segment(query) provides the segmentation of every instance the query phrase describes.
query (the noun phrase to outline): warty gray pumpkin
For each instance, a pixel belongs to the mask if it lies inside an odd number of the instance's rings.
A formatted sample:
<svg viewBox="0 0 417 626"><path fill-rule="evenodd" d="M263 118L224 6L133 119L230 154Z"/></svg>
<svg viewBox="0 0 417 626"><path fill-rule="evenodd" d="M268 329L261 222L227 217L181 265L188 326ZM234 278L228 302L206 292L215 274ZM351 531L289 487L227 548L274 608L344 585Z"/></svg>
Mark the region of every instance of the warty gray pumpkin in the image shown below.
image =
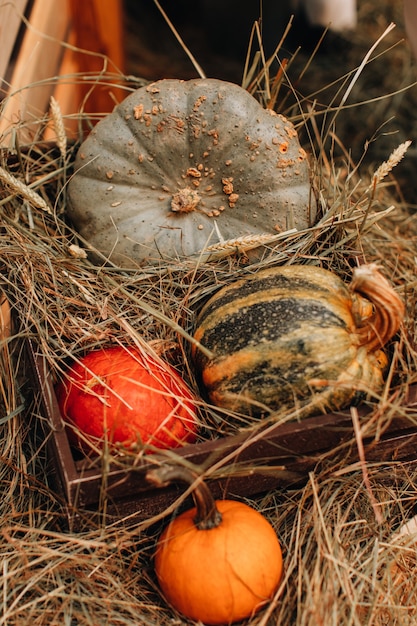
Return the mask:
<svg viewBox="0 0 417 626"><path fill-rule="evenodd" d="M193 345L192 357L206 395L214 405L246 415L261 416L274 411L299 409L301 415L340 409L367 393L376 394L381 390L387 359L383 346L397 333L404 315L404 304L393 288L374 264L355 268L350 286L346 285L335 273L315 266L291 265L266 269L231 283L218 291L204 306L198 316L194 338L212 354L212 358Z"/></svg>
<svg viewBox="0 0 417 626"><path fill-rule="evenodd" d="M112 262L122 266L151 263L160 259L177 259L196 256L209 247L231 239L309 227L315 221L316 207L311 190L309 169L306 153L300 145L295 128L289 120L263 107L256 99L239 86L215 79L174 80L164 79L138 89L125 98L112 112L98 123L80 147L75 162L74 174L68 184L68 215L81 236Z"/></svg>

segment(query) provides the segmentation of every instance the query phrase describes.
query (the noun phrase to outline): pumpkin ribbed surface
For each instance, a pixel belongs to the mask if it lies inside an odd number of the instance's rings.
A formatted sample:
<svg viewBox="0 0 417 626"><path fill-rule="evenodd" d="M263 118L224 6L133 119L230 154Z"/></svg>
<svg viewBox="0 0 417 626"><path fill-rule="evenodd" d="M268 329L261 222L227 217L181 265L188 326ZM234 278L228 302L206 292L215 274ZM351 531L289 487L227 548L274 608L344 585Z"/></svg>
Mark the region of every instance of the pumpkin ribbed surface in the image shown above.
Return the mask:
<svg viewBox="0 0 417 626"><path fill-rule="evenodd" d="M187 81L165 79L141 88L132 93L95 127L79 149L75 164L75 172L68 185L68 213L81 235L113 262L123 265L199 255L206 248L231 239L267 234L275 235L282 230L307 228L315 221L316 206L312 199L309 170L305 151L301 148L294 126L284 117L266 109L245 90L236 85L215 79L198 79Z"/></svg>
<svg viewBox="0 0 417 626"><path fill-rule="evenodd" d="M198 317L195 338L215 355L210 359L194 346L193 357L204 388L210 400L216 405L247 414L258 415L283 408L299 407L309 404L316 410L339 409L364 391L379 391L383 382L383 370L387 360L379 346L370 350L360 337L367 323L372 328L375 306L361 294L354 292L334 273L316 267L294 265L264 270L233 283L220 290L205 306Z"/></svg>

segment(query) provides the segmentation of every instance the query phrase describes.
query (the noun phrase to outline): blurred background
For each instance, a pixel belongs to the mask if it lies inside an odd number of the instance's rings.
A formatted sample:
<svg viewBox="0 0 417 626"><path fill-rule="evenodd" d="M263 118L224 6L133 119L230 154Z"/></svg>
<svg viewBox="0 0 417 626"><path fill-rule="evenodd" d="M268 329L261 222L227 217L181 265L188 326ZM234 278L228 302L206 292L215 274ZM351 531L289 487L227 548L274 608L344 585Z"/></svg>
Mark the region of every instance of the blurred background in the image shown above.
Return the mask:
<svg viewBox="0 0 417 626"><path fill-rule="evenodd" d="M385 36L360 73L342 111L338 116L334 131L338 139L355 163L362 162L364 169L369 164L386 160L393 149L406 140L415 138L417 123L416 67L405 32L403 0L357 0L357 26L350 31L336 32L309 24L303 11L295 14L288 33L277 52L280 60L292 60L288 69L287 82L280 91L281 101L288 105L287 91L295 90L299 96L315 103L315 107L323 111L340 103L353 74L363 61L370 49L392 23L396 26ZM184 0L175 3L160 0L177 29L207 75L241 83L254 22L261 16L260 4L257 0L242 2L192 2ZM126 0L126 55L127 71L151 79L169 76L191 78L198 74L152 0ZM260 28L266 57L274 52L281 40L291 17L289 7L281 11L285 3L264 2ZM411 205L417 201L417 183L414 176L415 148L413 143L405 160L396 170L400 191ZM260 45L255 35L251 48L252 58ZM281 112L290 113L288 107ZM282 104L278 98L277 109ZM323 120L318 118L319 127Z"/></svg>
<svg viewBox="0 0 417 626"><path fill-rule="evenodd" d="M126 91L116 89L118 80L131 79L132 87L140 86L141 82L170 77L190 79L202 74L242 84L250 68L261 70L266 60L276 53L276 58L268 69L271 82L281 73L276 109L293 118L302 100L303 110L314 105L319 133L327 122L328 111L344 104L333 123L332 135L336 138L333 157L345 155L363 167L386 160L397 145L416 136L416 68L404 27L403 0L358 0L356 26L351 29L339 32L310 24L302 8L294 12L293 0L278 2L271 0L175 0L66 0L58 4L53 0L0 0L0 66L2 109L0 125L0 142L10 145L11 127L25 119L36 118L48 110L51 94L56 98L69 125L72 115L82 107L85 112L105 114L124 96ZM411 206L417 203L417 182L414 174L415 148L413 144L395 173L399 183L397 190ZM98 76L101 83L93 90L89 78ZM381 42L363 63L371 48L381 36ZM391 22L396 26L388 32Z"/></svg>

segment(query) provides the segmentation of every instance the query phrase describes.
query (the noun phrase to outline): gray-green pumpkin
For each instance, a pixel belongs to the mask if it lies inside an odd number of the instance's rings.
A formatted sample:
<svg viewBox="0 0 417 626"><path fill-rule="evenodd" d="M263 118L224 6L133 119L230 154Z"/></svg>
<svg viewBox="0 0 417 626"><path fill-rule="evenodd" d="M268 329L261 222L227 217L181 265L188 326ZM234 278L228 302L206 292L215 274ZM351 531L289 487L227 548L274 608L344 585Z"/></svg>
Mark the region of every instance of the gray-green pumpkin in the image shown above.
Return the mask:
<svg viewBox="0 0 417 626"><path fill-rule="evenodd" d="M301 148L294 126L284 117L266 109L245 90L236 85L215 79L198 79L187 81L165 79L154 83L133 92L93 129L78 151L74 174L68 186L68 214L82 237L114 263L124 266L155 261L197 256L208 247L231 239L267 233L273 235L291 228L305 229L314 222L317 208L312 197L306 152Z"/></svg>

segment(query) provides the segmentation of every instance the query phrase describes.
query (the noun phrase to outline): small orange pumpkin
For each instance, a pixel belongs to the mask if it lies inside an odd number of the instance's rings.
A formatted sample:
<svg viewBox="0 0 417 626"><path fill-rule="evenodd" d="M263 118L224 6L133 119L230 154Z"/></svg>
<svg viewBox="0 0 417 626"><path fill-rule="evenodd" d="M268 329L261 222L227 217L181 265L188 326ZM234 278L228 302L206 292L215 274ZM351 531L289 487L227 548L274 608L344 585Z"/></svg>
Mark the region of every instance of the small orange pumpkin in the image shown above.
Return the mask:
<svg viewBox="0 0 417 626"><path fill-rule="evenodd" d="M147 480L159 487L165 486L172 481L182 480L194 485L193 494L195 507L182 513L170 523L159 538L155 556L155 571L160 586L167 601L177 610L188 618L210 625L228 624L251 616L270 600L277 590L282 576L283 562L280 544L272 526L260 512L241 502L228 500L215 501L208 487L197 475L185 468L166 465L147 472Z"/></svg>

